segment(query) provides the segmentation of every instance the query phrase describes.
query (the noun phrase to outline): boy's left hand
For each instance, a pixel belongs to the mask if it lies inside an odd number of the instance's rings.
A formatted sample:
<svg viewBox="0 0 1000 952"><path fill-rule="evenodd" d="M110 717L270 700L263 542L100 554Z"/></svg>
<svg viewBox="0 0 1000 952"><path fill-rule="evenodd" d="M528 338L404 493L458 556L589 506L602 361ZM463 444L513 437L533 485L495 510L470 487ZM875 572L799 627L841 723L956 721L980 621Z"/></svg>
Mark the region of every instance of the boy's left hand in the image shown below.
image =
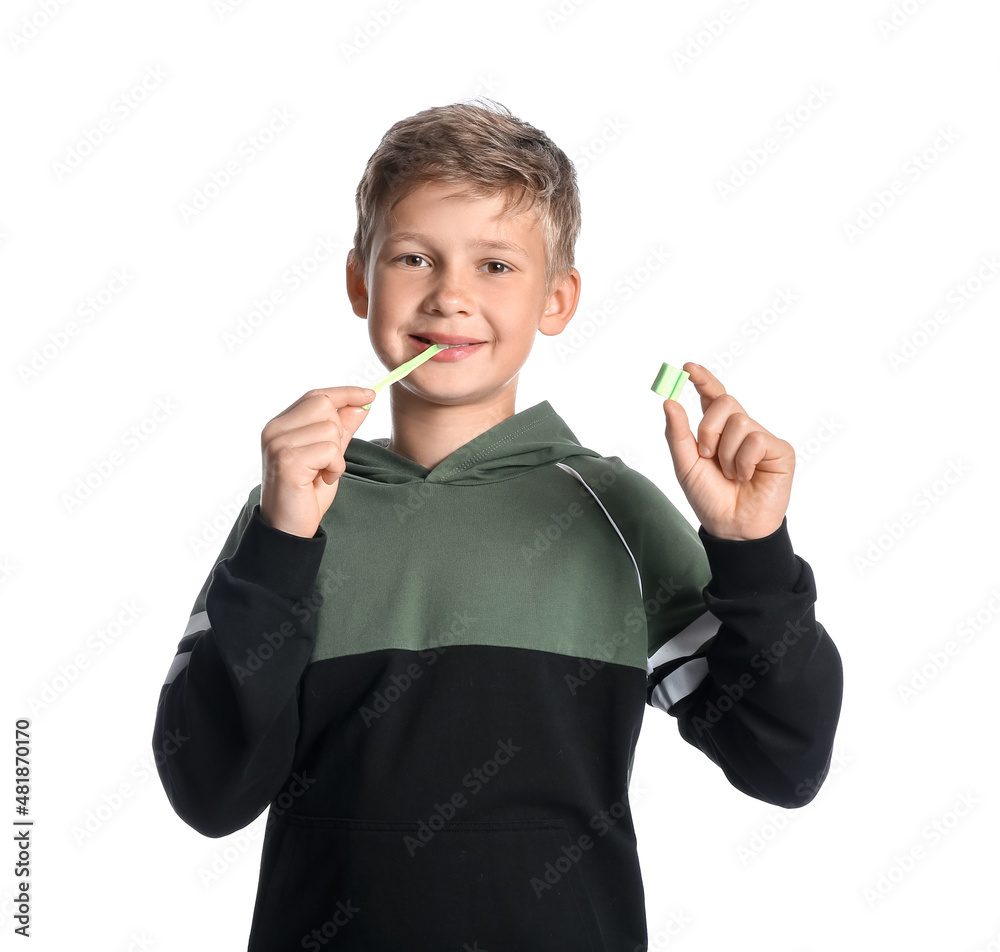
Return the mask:
<svg viewBox="0 0 1000 952"><path fill-rule="evenodd" d="M788 505L796 455L790 443L775 436L750 417L711 372L696 363L688 362L682 365L701 397L703 417L699 426L697 443L690 429L686 411L676 400L665 400L666 437L677 478L693 510L707 532L721 538L735 540L759 539L771 534L780 527Z"/></svg>

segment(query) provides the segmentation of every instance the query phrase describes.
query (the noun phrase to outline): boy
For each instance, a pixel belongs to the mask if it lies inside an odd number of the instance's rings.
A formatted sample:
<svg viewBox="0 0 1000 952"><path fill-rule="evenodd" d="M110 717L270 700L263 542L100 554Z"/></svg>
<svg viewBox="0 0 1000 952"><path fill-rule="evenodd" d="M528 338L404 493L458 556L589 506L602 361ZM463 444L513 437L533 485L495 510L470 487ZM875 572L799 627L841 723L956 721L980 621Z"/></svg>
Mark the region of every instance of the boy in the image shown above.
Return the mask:
<svg viewBox="0 0 1000 952"><path fill-rule="evenodd" d="M702 525L696 533L652 482L620 462L582 446L547 401L515 414L516 380L537 332L558 335L577 309L581 279L572 262L580 208L573 166L543 133L491 102L428 109L391 127L369 162L357 192L358 228L347 264L347 291L381 361L392 369L434 343L451 345L390 387L391 439L359 439L373 391L350 386L311 390L263 427L262 473L199 596L159 699L153 744L165 789L175 811L200 833L218 837L239 830L270 805L249 946L251 952L311 949L539 952L646 949L644 899L628 796L633 753L646 702L676 717L681 735L708 755L739 790L768 802L794 808L810 801L826 776L841 702L842 674L838 651L812 612L816 594L811 568L792 552L785 521L794 461L793 449L752 420L707 369L685 363L704 410L696 442L680 404L665 400L666 436L678 480Z"/></svg>

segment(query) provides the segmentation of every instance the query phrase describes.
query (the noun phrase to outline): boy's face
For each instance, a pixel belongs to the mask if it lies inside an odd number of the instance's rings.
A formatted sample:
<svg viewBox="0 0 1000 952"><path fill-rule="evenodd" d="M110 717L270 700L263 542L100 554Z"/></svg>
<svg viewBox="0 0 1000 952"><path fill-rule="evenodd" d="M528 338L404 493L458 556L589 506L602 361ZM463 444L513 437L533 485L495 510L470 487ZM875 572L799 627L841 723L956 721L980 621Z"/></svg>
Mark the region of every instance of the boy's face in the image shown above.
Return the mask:
<svg viewBox="0 0 1000 952"><path fill-rule="evenodd" d="M469 346L443 350L394 385L396 398L447 405L504 403L512 414L518 372L529 355L537 330L550 336L561 332L574 313L579 295L579 275L574 268L546 294L544 238L534 212L501 219L502 196L483 198L465 194L458 186L441 183L421 183L397 204L387 223L379 223L374 233L367 281L350 256L348 263L348 290L355 313L368 320L370 340L381 362L393 369L429 347L420 337L441 343L476 342Z"/></svg>

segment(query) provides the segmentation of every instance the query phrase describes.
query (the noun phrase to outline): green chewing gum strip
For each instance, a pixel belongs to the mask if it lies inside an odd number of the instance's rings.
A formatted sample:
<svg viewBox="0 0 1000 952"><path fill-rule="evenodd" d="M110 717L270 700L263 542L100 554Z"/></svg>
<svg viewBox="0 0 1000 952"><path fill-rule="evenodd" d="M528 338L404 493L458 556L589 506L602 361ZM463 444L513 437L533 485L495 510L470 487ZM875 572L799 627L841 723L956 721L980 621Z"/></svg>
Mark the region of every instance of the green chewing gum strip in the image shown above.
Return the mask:
<svg viewBox="0 0 1000 952"><path fill-rule="evenodd" d="M398 381L414 369L432 357L444 348L437 344L433 344L423 352L393 370L382 380L371 387L376 393L386 386ZM370 408L371 404L362 407L366 410Z"/></svg>
<svg viewBox="0 0 1000 952"><path fill-rule="evenodd" d="M689 376L687 372L674 367L664 362L651 387L652 391L668 399L678 399Z"/></svg>

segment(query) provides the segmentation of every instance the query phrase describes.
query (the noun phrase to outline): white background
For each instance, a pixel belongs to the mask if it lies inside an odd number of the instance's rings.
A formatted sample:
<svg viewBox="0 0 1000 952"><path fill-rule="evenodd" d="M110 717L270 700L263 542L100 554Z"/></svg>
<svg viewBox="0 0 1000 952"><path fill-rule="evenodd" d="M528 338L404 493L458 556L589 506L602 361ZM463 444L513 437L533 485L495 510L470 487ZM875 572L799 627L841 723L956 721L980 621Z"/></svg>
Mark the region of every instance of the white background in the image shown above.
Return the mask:
<svg viewBox="0 0 1000 952"><path fill-rule="evenodd" d="M681 740L669 715L647 709L631 790L646 890L651 949L906 950L1000 949L1000 781L997 752L997 360L998 254L998 7L988 0L702 3L588 2L481 4L442 0L354 3L91 3L6 2L0 17L0 266L3 312L3 531L0 537L4 727L11 739L3 770L13 778L13 719L32 717L33 949L246 948L264 818L222 841L201 837L172 813L153 767L150 744L157 696L193 601L249 488L260 480L259 434L264 424L310 387L372 382L384 373L345 297L343 260L354 236L354 191L367 159L390 124L427 107L488 94L546 132L577 162L583 207L581 307L562 338L541 337L521 376L518 411L547 398L586 446L630 461L695 521L673 476L660 402L648 388L661 361L710 365L753 417L800 451L787 523L794 546L818 579L817 614L844 656L846 690L833 775L811 806L788 812L741 795L702 754ZM308 267L321 238L339 249L237 346L225 342L293 266ZM181 210L233 158L241 171L188 221ZM14 850L9 842L0 865L0 926L11 936ZM294 117L249 161L246 144L278 109ZM389 435L388 402L380 402L358 436ZM78 311L103 290L106 306L84 327ZM671 254L659 271L639 271L655 247ZM136 617L100 641L128 603ZM751 157L769 136L779 146L760 164ZM795 302L781 313L767 311L781 291ZM695 426L700 416L688 386L683 401ZM15 818L10 782L0 816Z"/></svg>

